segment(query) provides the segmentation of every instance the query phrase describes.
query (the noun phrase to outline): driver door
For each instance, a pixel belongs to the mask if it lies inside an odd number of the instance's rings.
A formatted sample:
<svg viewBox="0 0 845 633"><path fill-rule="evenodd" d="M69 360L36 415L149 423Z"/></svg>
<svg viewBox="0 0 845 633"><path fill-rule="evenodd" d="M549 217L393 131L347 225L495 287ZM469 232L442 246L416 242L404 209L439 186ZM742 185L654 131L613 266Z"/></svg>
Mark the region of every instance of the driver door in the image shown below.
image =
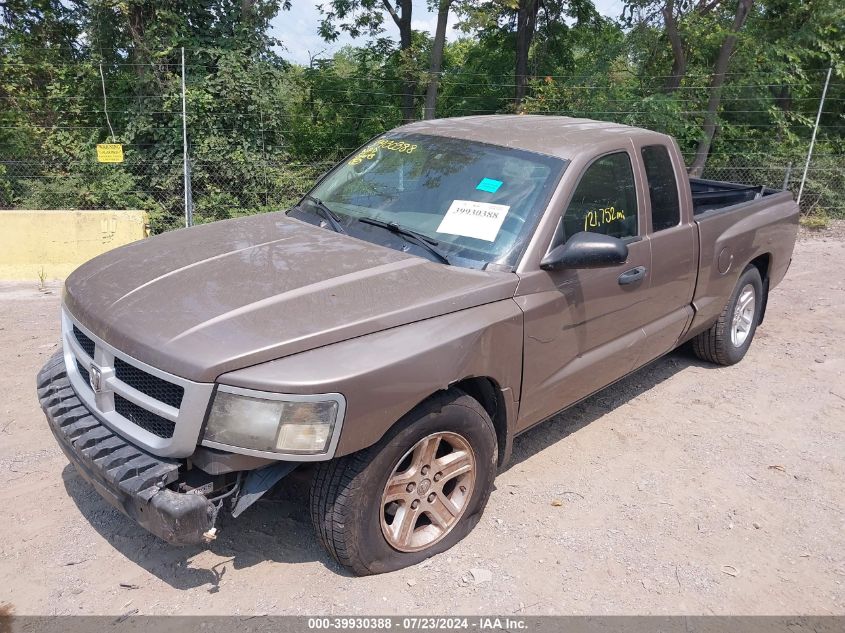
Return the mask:
<svg viewBox="0 0 845 633"><path fill-rule="evenodd" d="M524 312L524 372L518 430L527 428L633 371L645 337L642 303L647 297L651 254L649 239L643 239L642 194L636 184L631 157L628 151L620 150L599 157L586 167L560 220L550 248L563 243L575 233L586 230L620 238L628 244L629 255L625 265L600 268L532 272L533 282L520 286L534 289L515 298Z"/></svg>

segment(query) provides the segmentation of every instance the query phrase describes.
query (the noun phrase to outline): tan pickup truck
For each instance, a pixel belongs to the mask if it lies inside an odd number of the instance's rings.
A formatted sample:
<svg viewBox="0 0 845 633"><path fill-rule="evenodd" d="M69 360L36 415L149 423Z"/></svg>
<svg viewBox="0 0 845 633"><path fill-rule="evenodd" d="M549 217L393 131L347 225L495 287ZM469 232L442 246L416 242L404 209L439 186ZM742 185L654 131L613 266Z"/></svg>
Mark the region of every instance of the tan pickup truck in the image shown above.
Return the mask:
<svg viewBox="0 0 845 633"><path fill-rule="evenodd" d="M111 251L81 266L66 280L62 310L62 350L38 375L38 396L58 442L77 469L109 501L143 527L172 543L207 542L283 477L310 485L311 513L318 538L335 559L359 575L398 569L450 548L477 524L492 489L497 468L507 462L515 436L688 341L701 358L724 365L742 360L765 313L767 295L790 267L799 211L789 192L688 178L677 144L667 135L621 125L560 117L489 116L419 122L395 129L365 145L323 177L298 205L289 210L177 230Z"/></svg>

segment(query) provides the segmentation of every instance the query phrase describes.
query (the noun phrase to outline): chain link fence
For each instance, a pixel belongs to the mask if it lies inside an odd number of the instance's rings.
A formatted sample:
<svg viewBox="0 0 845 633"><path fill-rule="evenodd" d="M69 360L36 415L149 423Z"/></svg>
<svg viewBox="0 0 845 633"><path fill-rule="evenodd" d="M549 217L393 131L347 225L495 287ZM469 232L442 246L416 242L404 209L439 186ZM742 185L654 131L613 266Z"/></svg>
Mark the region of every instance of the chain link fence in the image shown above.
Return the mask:
<svg viewBox="0 0 845 633"><path fill-rule="evenodd" d="M149 212L152 234L185 226L184 179L182 158L162 161L127 160L119 164L100 164L95 159L86 156L70 161L44 160L0 160L0 209L140 209ZM227 173L230 164L224 157L219 160L190 160L190 176L194 216L203 221L211 221L266 211L285 209L298 200L320 176L333 166L334 161L304 163L290 162L273 162L256 159L241 163L233 173Z"/></svg>
<svg viewBox="0 0 845 633"><path fill-rule="evenodd" d="M128 160L118 165L98 163L91 157L65 161L52 159L0 160L0 209L142 209L150 212L152 233L157 233L184 226L183 162L176 157L168 161ZM207 221L287 208L301 197L343 154L339 152L331 160L315 162L272 162L257 158L246 161L235 173L228 174L229 161L224 156L217 160L190 160L192 198L195 215ZM727 158L711 157L703 173L703 178L790 190L797 199L804 166L802 161L778 162L738 154ZM800 206L802 213L836 217L845 216L845 207L841 203L845 189L845 155L814 156L808 171ZM243 171L251 175L248 179L241 178Z"/></svg>
<svg viewBox="0 0 845 633"><path fill-rule="evenodd" d="M109 141L110 129L100 123L102 111L80 112L69 97L40 120L24 110L0 112L0 209L143 209L150 213L152 232L157 233L185 226L181 95L172 88L159 94L111 98L108 109L117 130L130 130L132 141L124 143L125 162L113 164L97 163L95 144ZM383 103L364 105L343 94L331 104L338 112L334 120L326 122L317 112L313 94L310 114L288 114L285 94L260 90L245 98L237 111L209 112L209 104L191 91L195 86L188 82L187 130L193 214L198 221L210 221L290 207L333 164L356 147L339 147L324 131L350 131L349 141L360 142L401 122L388 103L397 94L380 92ZM704 171L704 178L788 189L798 196L812 125L805 122L789 132L792 140L787 151L782 151L780 141L772 138L772 152L760 152L760 133L749 139L748 150L733 142L740 150L725 154L718 149L718 137ZM818 148L809 167L801 203L802 212L837 217L845 217L845 155ZM324 147L317 157L297 149L296 135L313 134L315 143ZM25 134L32 138L9 153L16 135ZM609 120L626 120L609 111L598 113ZM602 101L595 86L589 87L594 99ZM584 114L560 109L549 114ZM501 94L500 86L491 86L491 93ZM367 129L356 138L351 132ZM769 130L781 137L784 130Z"/></svg>
<svg viewBox="0 0 845 633"><path fill-rule="evenodd" d="M728 156L712 156L705 167L703 178L752 185L764 185L771 188L789 190L797 200L799 193L806 157L800 160L786 161L782 159L768 159L754 155L744 156L740 154ZM825 154L827 155L814 155L808 169L804 188L800 203L801 212L805 215L813 214L829 217L845 217L845 202L841 199L845 190L845 155Z"/></svg>

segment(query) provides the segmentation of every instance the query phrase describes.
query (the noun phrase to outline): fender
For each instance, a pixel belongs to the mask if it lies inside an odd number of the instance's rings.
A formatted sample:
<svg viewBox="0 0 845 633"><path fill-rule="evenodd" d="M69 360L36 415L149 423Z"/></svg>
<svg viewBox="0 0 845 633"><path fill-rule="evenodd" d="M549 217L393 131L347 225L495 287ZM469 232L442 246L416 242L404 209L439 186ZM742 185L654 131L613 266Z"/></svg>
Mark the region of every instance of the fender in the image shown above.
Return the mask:
<svg viewBox="0 0 845 633"><path fill-rule="evenodd" d="M523 320L522 312L511 298L355 338L222 375L218 379L219 383L244 388L296 394L342 393L347 401L346 413L335 457L349 454L374 444L404 415L429 396L463 379L474 377L492 377L508 401L508 438L512 437L516 420L514 413L521 388Z"/></svg>

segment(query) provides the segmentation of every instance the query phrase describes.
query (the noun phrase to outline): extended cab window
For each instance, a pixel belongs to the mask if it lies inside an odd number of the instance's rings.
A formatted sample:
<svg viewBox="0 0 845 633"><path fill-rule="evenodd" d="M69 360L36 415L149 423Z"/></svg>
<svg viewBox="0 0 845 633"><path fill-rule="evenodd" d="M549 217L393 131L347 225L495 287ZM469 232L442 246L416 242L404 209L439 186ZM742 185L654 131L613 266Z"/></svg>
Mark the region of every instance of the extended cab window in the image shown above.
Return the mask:
<svg viewBox="0 0 845 633"><path fill-rule="evenodd" d="M653 231L658 231L676 226L680 223L680 207L674 169L667 148L662 145L654 145L642 148L642 155L649 187Z"/></svg>
<svg viewBox="0 0 845 633"><path fill-rule="evenodd" d="M581 231L588 231L623 238L637 236L638 230L636 191L631 162L627 152L619 152L599 158L588 167L578 184L563 217L563 222L561 226L563 230L562 241Z"/></svg>

